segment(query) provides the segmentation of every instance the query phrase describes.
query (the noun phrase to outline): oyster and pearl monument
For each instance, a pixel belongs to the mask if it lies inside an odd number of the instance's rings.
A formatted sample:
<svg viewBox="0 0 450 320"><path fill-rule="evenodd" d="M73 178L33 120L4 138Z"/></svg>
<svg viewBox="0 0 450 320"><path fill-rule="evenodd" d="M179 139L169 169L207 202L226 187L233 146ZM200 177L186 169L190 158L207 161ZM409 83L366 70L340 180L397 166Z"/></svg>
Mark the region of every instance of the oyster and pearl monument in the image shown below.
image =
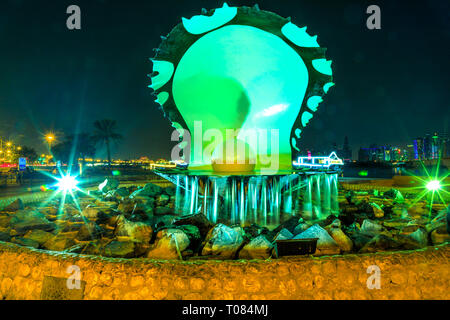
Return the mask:
<svg viewBox="0 0 450 320"><path fill-rule="evenodd" d="M201 14L188 19L184 18L162 41L153 60L152 85L157 101L175 129L179 142L172 152L173 160L182 160L190 165L187 170L176 169L156 172L177 185L176 212L182 214L203 212L212 222L276 224L286 216L301 214L312 217L321 218L337 211L337 174L330 170L319 172L311 167L293 168L293 162L301 152L300 141L302 132L312 118L329 89L333 85L331 63L325 56L326 49L319 46L316 36L309 35L304 27L299 27L289 19L255 7L230 7L225 3L223 7L208 11L203 9Z"/></svg>

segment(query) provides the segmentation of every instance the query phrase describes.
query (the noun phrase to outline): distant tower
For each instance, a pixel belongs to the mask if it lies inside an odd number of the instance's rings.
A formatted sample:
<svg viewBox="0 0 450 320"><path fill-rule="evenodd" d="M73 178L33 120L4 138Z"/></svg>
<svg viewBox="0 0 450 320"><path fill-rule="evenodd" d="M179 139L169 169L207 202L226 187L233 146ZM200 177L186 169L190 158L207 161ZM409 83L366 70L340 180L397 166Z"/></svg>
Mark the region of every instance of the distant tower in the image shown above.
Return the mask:
<svg viewBox="0 0 450 320"><path fill-rule="evenodd" d="M345 136L344 141L342 152L342 157L343 155L344 159L352 159L352 150L351 150L349 145L348 136Z"/></svg>
<svg viewBox="0 0 450 320"><path fill-rule="evenodd" d="M420 138L416 138L413 142L414 148L414 159L418 160L422 160L425 158L424 149L424 139L419 137Z"/></svg>
<svg viewBox="0 0 450 320"><path fill-rule="evenodd" d="M430 134L426 134L423 140L423 147L424 159L432 159L432 136L431 138Z"/></svg>
<svg viewBox="0 0 450 320"><path fill-rule="evenodd" d="M445 133L441 134L441 156L444 158L449 158L450 156L450 141L448 133L444 132Z"/></svg>
<svg viewBox="0 0 450 320"><path fill-rule="evenodd" d="M434 133L431 140L431 158L434 159L438 159L441 149L442 142L441 144L442 139L439 135L438 133Z"/></svg>

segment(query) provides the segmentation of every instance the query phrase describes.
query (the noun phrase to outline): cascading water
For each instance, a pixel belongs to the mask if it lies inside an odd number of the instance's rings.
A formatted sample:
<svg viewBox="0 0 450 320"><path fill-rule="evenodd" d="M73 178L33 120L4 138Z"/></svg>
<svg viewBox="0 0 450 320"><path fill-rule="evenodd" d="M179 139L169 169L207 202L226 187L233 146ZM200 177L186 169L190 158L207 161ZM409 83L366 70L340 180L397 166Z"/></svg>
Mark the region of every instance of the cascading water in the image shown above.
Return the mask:
<svg viewBox="0 0 450 320"><path fill-rule="evenodd" d="M337 174L314 174L306 177L306 184L304 192L303 205L303 216L312 219L320 219L325 218L331 214L336 215L339 213L338 196L338 178Z"/></svg>
<svg viewBox="0 0 450 320"><path fill-rule="evenodd" d="M279 224L282 217L295 215L304 217L306 219L323 219L331 214L338 215L338 197L337 174L320 173L306 174L236 176L238 175L222 176L204 176L176 174L170 175L159 173L163 177L173 182L176 186L175 213L181 215L201 212L211 221L215 223L220 222L231 224L249 224L254 223L265 226L274 226Z"/></svg>

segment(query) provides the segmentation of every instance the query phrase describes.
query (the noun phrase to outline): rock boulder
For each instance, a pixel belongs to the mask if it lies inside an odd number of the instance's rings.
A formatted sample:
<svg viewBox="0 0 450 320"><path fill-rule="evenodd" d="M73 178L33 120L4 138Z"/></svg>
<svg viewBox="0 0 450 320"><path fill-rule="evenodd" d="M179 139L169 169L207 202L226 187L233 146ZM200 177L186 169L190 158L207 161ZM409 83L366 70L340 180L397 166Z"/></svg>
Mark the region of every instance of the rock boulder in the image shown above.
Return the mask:
<svg viewBox="0 0 450 320"><path fill-rule="evenodd" d="M124 258L130 258L134 257L134 251L135 245L133 241L113 241L111 242L105 246L104 251L105 256L111 257Z"/></svg>
<svg viewBox="0 0 450 320"><path fill-rule="evenodd" d="M10 221L11 227L16 230L20 234L25 234L28 230L38 229L46 231L51 231L55 229L55 224L47 219L42 213L36 211L22 210L24 211L19 211L14 215Z"/></svg>
<svg viewBox="0 0 450 320"><path fill-rule="evenodd" d="M104 180L104 182L99 185L99 190L103 193L105 194L110 191L116 190L119 186L120 183L119 180L112 178L108 178Z"/></svg>
<svg viewBox="0 0 450 320"><path fill-rule="evenodd" d="M270 257L273 247L271 243L267 240L265 236L261 235L253 239L240 250L239 255L239 259L266 259Z"/></svg>
<svg viewBox="0 0 450 320"><path fill-rule="evenodd" d="M336 241L328 234L328 232L317 224L315 224L303 232L294 237L294 239L318 238L316 250L316 255L320 255L337 254L341 251Z"/></svg>
<svg viewBox="0 0 450 320"><path fill-rule="evenodd" d="M205 237L207 234L214 226L206 217L205 215L201 213L196 213L198 214L187 215L176 218L173 220L173 224L176 225L192 225L196 226L199 230L202 237Z"/></svg>
<svg viewBox="0 0 450 320"><path fill-rule="evenodd" d="M288 240L293 238L294 236L290 231L285 228L283 228L276 234L273 240L275 241L280 240Z"/></svg>
<svg viewBox="0 0 450 320"><path fill-rule="evenodd" d="M18 198L3 209L4 211L11 212L16 212L16 211L24 209L24 205L21 199L19 198Z"/></svg>
<svg viewBox="0 0 450 320"><path fill-rule="evenodd" d="M124 216L120 216L117 221L116 230L116 234L120 236L126 236L130 237L130 241L137 242L149 243L152 236L153 232L152 228L148 225L144 223L140 222L135 222L127 220Z"/></svg>
<svg viewBox="0 0 450 320"><path fill-rule="evenodd" d="M182 252L188 248L190 243L189 238L182 230L176 229L165 229L158 232L156 236L156 240L154 245L150 249L147 255L147 258L154 259L179 259Z"/></svg>
<svg viewBox="0 0 450 320"><path fill-rule="evenodd" d="M39 243L39 245L42 245L55 236L53 234L42 230L37 229L35 230L31 230L24 235L23 238L33 240Z"/></svg>
<svg viewBox="0 0 450 320"><path fill-rule="evenodd" d="M385 251L398 249L402 247L402 244L392 238L382 234L379 234L366 243L362 249L358 252L363 253L372 253L381 251Z"/></svg>
<svg viewBox="0 0 450 320"><path fill-rule="evenodd" d="M236 253L243 243L244 240L241 234L232 228L226 226L222 224L218 224L212 229L210 231L206 237L204 247L202 251L202 255L210 255L219 256L223 258L232 259L236 257Z"/></svg>
<svg viewBox="0 0 450 320"><path fill-rule="evenodd" d="M347 253L347 252L351 252L353 248L353 243L351 239L339 228L331 228L329 232L331 236L336 242L340 248L342 252Z"/></svg>

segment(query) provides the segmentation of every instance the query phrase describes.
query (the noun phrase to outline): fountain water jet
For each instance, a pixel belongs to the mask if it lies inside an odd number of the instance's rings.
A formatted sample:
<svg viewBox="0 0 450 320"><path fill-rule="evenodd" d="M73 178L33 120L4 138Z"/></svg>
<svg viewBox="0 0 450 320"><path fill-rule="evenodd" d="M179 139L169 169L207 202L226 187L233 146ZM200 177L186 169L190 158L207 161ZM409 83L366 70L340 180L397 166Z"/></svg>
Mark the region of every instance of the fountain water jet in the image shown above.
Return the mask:
<svg viewBox="0 0 450 320"><path fill-rule="evenodd" d="M330 215L338 215L338 192L337 183L338 177L337 173L293 173L286 175L231 175L227 176L211 175L168 174L163 172L156 172L161 176L176 183L175 213L179 215L193 214L201 212L211 221L215 223L220 223L247 225L254 223L266 226L277 226L282 218L286 219L292 216L301 216L308 219L323 219Z"/></svg>

